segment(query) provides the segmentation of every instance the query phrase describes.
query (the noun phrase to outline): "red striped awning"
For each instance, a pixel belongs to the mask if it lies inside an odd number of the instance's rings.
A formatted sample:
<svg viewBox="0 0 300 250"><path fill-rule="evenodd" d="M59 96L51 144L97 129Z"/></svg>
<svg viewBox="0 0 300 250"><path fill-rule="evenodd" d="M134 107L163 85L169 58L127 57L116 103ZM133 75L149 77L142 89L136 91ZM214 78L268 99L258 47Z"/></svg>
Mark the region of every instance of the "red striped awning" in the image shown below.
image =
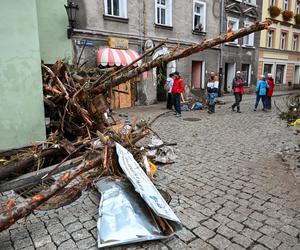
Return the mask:
<svg viewBox="0 0 300 250"><path fill-rule="evenodd" d="M115 66L113 65L120 66L125 66L129 64L133 61L139 58L139 54L133 50L130 49L126 50L117 49L109 48L99 48L98 52L97 53L97 65L107 66ZM141 65L141 61L135 63L134 66L139 66Z"/></svg>

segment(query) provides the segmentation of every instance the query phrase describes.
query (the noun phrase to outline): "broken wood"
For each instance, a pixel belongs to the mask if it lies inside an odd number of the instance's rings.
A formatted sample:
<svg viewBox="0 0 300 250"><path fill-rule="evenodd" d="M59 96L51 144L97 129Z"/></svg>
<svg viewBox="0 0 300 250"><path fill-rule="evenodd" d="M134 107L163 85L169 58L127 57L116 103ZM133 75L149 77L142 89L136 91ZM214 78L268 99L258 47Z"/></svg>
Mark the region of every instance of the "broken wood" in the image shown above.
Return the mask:
<svg viewBox="0 0 300 250"><path fill-rule="evenodd" d="M24 173L30 169L31 168L36 168L38 164L38 159L39 157L42 161L47 160L51 158L60 157L66 154L65 153L65 152L60 149L54 148L52 149L48 149L44 150L38 154L34 154L33 156L27 157L24 159L19 159L21 160L11 162L1 166L0 169L0 180L3 180L9 177L17 174Z"/></svg>
<svg viewBox="0 0 300 250"><path fill-rule="evenodd" d="M82 162L75 170L71 172L67 172L57 181L53 185L43 192L25 200L21 203L16 205L10 209L1 213L0 216L0 232L8 228L18 220L29 215L35 209L40 205L49 199L53 196L74 179L81 174L86 172L94 168L101 166L101 156L98 156L92 159Z"/></svg>

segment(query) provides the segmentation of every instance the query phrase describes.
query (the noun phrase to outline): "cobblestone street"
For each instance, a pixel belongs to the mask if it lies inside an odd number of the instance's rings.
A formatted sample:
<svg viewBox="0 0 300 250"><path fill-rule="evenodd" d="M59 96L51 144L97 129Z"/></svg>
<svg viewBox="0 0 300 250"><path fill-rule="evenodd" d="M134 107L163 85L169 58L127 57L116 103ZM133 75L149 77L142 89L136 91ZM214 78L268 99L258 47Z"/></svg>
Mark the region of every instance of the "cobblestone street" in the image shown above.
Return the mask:
<svg viewBox="0 0 300 250"><path fill-rule="evenodd" d="M205 111L183 112L182 118L177 118L171 113L162 116L152 126L165 142L177 142L176 150L178 157L175 164L159 166L156 176L156 186L170 193L172 197L170 205L183 224L183 230L173 237L165 241L158 241L119 247L114 249L226 249L232 250L245 249L262 250L266 249L295 250L300 248L300 180L297 168L292 169L281 160L280 155L284 150L300 143L298 136L293 135L293 129L286 126L286 122L280 120L274 105L272 112L253 111L255 96L246 95L241 105L241 114L230 111L234 96L226 96L222 98L226 105L217 105L216 114L210 115ZM6 250L15 249L50 249L96 249L98 209L99 199L96 192L85 192L78 200L67 206L56 210L38 211L28 217L26 221L22 220L0 234L0 249ZM152 117L165 111L165 104L143 107L139 107L129 110L122 110L121 113L128 113L131 118L141 111L144 118ZM280 109L284 108L286 96L273 97ZM199 121L187 121L186 118L199 118Z"/></svg>

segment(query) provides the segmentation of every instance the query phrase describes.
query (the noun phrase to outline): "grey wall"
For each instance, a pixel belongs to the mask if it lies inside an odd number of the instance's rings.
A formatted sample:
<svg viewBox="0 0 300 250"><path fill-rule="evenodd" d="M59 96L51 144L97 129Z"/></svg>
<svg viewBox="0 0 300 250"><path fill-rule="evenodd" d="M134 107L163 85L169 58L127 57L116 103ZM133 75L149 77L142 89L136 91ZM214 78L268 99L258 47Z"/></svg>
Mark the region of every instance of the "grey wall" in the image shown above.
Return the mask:
<svg viewBox="0 0 300 250"><path fill-rule="evenodd" d="M220 29L220 7L219 0L206 0L207 9L206 18L206 33L198 34L193 34L193 0L173 0L172 17L172 29L166 29L155 25L155 0L128 0L127 12L128 20L107 19L104 15L104 0L76 0L80 9L78 14L77 29L73 38L75 57L79 55L82 47L77 45L76 42L81 39L87 39L96 41L96 46L92 47L87 47L82 54L81 63L88 60L87 66L95 66L96 52L98 48L107 46L107 36L114 36L123 37L129 39L129 47L141 53L144 42L148 39L152 39L156 44L160 41L168 38L167 47L173 47L179 45L183 48L189 46L193 43L198 43L202 41L219 35ZM219 50L215 49L211 49L194 56L177 61L177 70L181 71L186 83L191 83L191 76L192 60L205 61L206 69L207 72L216 71L219 67L218 63L219 59ZM138 85L139 104L150 104L156 102L156 81L152 71L148 73L148 79Z"/></svg>

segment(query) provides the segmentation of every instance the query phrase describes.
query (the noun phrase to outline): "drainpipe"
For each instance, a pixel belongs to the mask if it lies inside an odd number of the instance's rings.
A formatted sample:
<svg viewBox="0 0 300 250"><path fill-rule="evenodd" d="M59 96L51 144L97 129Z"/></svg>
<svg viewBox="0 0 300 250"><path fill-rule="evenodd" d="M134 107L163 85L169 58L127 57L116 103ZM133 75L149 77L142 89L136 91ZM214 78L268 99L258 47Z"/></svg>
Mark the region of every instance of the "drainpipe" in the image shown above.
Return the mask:
<svg viewBox="0 0 300 250"><path fill-rule="evenodd" d="M219 67L219 86L218 95L220 98L222 90L222 86L224 86L223 79L224 72L223 71L223 57L222 59L223 51L223 44L221 44L220 47ZM224 23L223 25L224 19L224 0L221 0L220 9L220 33L221 35L224 31L223 29Z"/></svg>

